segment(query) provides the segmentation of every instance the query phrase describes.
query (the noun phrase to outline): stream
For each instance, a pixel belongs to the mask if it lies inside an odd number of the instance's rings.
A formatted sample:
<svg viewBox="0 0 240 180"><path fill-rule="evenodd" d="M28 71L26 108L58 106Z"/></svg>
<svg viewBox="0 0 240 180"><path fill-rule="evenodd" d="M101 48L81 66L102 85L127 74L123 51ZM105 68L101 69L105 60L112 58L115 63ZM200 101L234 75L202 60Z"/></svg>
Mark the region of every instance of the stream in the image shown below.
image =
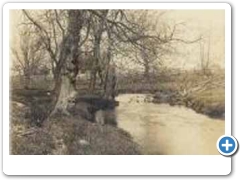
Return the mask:
<svg viewBox="0 0 240 180"><path fill-rule="evenodd" d="M210 118L204 115L197 113L191 109L181 106L171 106L168 104L157 104L151 103L151 96L142 94L122 94L115 99L119 102L119 106L115 108L115 115L118 127L130 133L134 141L140 145L143 154L170 155L206 155L219 154L216 147L216 142L219 137L224 134L225 125L225 121Z"/></svg>

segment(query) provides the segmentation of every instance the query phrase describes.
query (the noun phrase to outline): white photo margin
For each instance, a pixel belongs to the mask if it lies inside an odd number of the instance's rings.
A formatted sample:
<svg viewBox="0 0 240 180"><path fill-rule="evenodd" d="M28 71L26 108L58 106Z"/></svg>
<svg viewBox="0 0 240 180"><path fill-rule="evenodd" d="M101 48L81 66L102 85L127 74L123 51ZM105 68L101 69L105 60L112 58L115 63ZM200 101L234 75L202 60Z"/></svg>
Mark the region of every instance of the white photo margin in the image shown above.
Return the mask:
<svg viewBox="0 0 240 180"><path fill-rule="evenodd" d="M131 155L71 155L47 156L9 155L9 64L10 60L9 53L10 49L9 42L9 10L14 9L187 9L220 9L225 10L225 135L231 135L231 6L226 3L8 3L3 6L3 172L7 175L228 175L231 171L231 158L220 155Z"/></svg>

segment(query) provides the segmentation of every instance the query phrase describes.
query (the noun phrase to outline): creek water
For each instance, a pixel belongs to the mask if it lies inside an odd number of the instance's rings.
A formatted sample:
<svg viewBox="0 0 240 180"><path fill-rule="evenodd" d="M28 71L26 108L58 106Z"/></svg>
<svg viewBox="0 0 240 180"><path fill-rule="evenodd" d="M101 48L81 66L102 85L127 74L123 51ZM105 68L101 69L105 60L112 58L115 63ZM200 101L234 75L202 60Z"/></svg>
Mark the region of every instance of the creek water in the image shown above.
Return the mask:
<svg viewBox="0 0 240 180"><path fill-rule="evenodd" d="M205 155L219 154L216 148L216 142L219 137L224 134L225 128L225 121L216 119L213 119L201 114L197 113L191 109L181 106L171 106L167 104L157 104L151 103L151 95L135 94L122 94L115 99L119 101L119 105L115 110L115 115L119 129L121 128L130 133L134 141L139 144L143 154L175 155L196 155L200 154Z"/></svg>

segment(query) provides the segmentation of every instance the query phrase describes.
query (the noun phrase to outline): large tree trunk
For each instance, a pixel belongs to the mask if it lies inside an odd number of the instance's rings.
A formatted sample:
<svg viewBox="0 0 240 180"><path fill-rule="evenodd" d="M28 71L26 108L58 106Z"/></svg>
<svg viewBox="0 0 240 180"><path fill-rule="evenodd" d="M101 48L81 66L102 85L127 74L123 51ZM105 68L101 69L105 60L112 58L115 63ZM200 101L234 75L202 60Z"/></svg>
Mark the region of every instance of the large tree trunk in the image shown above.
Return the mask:
<svg viewBox="0 0 240 180"><path fill-rule="evenodd" d="M104 92L103 97L107 99L111 98L112 97L112 99L115 99L116 83L116 74L114 65L112 70L112 66L111 62L113 57L112 58L112 54L113 40L111 34L108 29L107 33L108 37L108 41L107 56L107 61L105 67L105 77L103 79L103 84L102 82ZM109 80L110 82L109 76L111 76L113 71L114 71L114 78L112 80L114 79L115 82L111 85L112 84L109 85ZM112 89L113 93L110 93L109 92L109 86L111 86L112 86ZM110 95L112 94L112 96Z"/></svg>
<svg viewBox="0 0 240 180"><path fill-rule="evenodd" d="M96 32L95 31L94 40L94 46L93 50L94 60L92 70L92 78L91 76L92 83L92 87L90 87L90 91L95 89L96 82L97 78L97 73L99 69L101 56L100 51L101 39L103 30L102 32L102 24L100 24ZM94 89L91 89L92 88Z"/></svg>
<svg viewBox="0 0 240 180"><path fill-rule="evenodd" d="M61 78L57 84L55 90L57 97L55 104L55 107L52 113L53 114L58 113L62 113L68 115L69 115L68 110L68 108L69 104L74 102L77 92L75 89L75 87L70 78L64 75L62 75Z"/></svg>
<svg viewBox="0 0 240 180"><path fill-rule="evenodd" d="M114 100L116 95L116 91L117 79L116 75L115 66L113 65L109 65L109 66L106 76L104 88L104 96L103 96L105 99Z"/></svg>
<svg viewBox="0 0 240 180"><path fill-rule="evenodd" d="M62 41L59 58L58 64L55 73L56 73L55 82L55 89L54 89L56 97L53 103L53 110L51 115L57 113L62 113L68 115L68 105L74 101L77 93L75 87L76 82L76 78L78 71L77 63L78 55L78 46L80 39L80 31L82 27L83 23L83 17L85 12L78 10L69 10L68 15L68 25L66 34Z"/></svg>
<svg viewBox="0 0 240 180"><path fill-rule="evenodd" d="M101 12L103 18L96 22L95 26L93 26L94 36L94 40L93 55L94 57L92 66L91 71L91 76L89 88L90 92L93 93L96 85L97 77L97 73L99 76L100 80L102 80L101 69L101 56L100 52L101 48L101 43L102 35L104 31L104 27L106 18L108 13L108 10L102 10Z"/></svg>
<svg viewBox="0 0 240 180"><path fill-rule="evenodd" d="M93 93L96 85L97 77L97 73L99 69L100 57L101 59L100 50L100 45L102 32L97 33L99 34L95 34L94 43L93 53L94 55L94 59L91 70L91 76L89 89L91 93Z"/></svg>

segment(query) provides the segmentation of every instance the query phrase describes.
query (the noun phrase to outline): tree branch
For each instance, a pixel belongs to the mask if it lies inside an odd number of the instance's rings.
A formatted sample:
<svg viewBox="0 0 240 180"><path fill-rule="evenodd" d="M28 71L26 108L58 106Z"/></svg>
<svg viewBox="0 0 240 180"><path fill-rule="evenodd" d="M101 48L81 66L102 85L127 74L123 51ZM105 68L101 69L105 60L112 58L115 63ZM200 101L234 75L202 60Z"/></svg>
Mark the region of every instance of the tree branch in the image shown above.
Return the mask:
<svg viewBox="0 0 240 180"><path fill-rule="evenodd" d="M65 31L61 24L59 20L59 16L56 9L55 11L54 9L57 25L58 23L59 28L60 28L62 33L62 37L64 37L65 33Z"/></svg>

